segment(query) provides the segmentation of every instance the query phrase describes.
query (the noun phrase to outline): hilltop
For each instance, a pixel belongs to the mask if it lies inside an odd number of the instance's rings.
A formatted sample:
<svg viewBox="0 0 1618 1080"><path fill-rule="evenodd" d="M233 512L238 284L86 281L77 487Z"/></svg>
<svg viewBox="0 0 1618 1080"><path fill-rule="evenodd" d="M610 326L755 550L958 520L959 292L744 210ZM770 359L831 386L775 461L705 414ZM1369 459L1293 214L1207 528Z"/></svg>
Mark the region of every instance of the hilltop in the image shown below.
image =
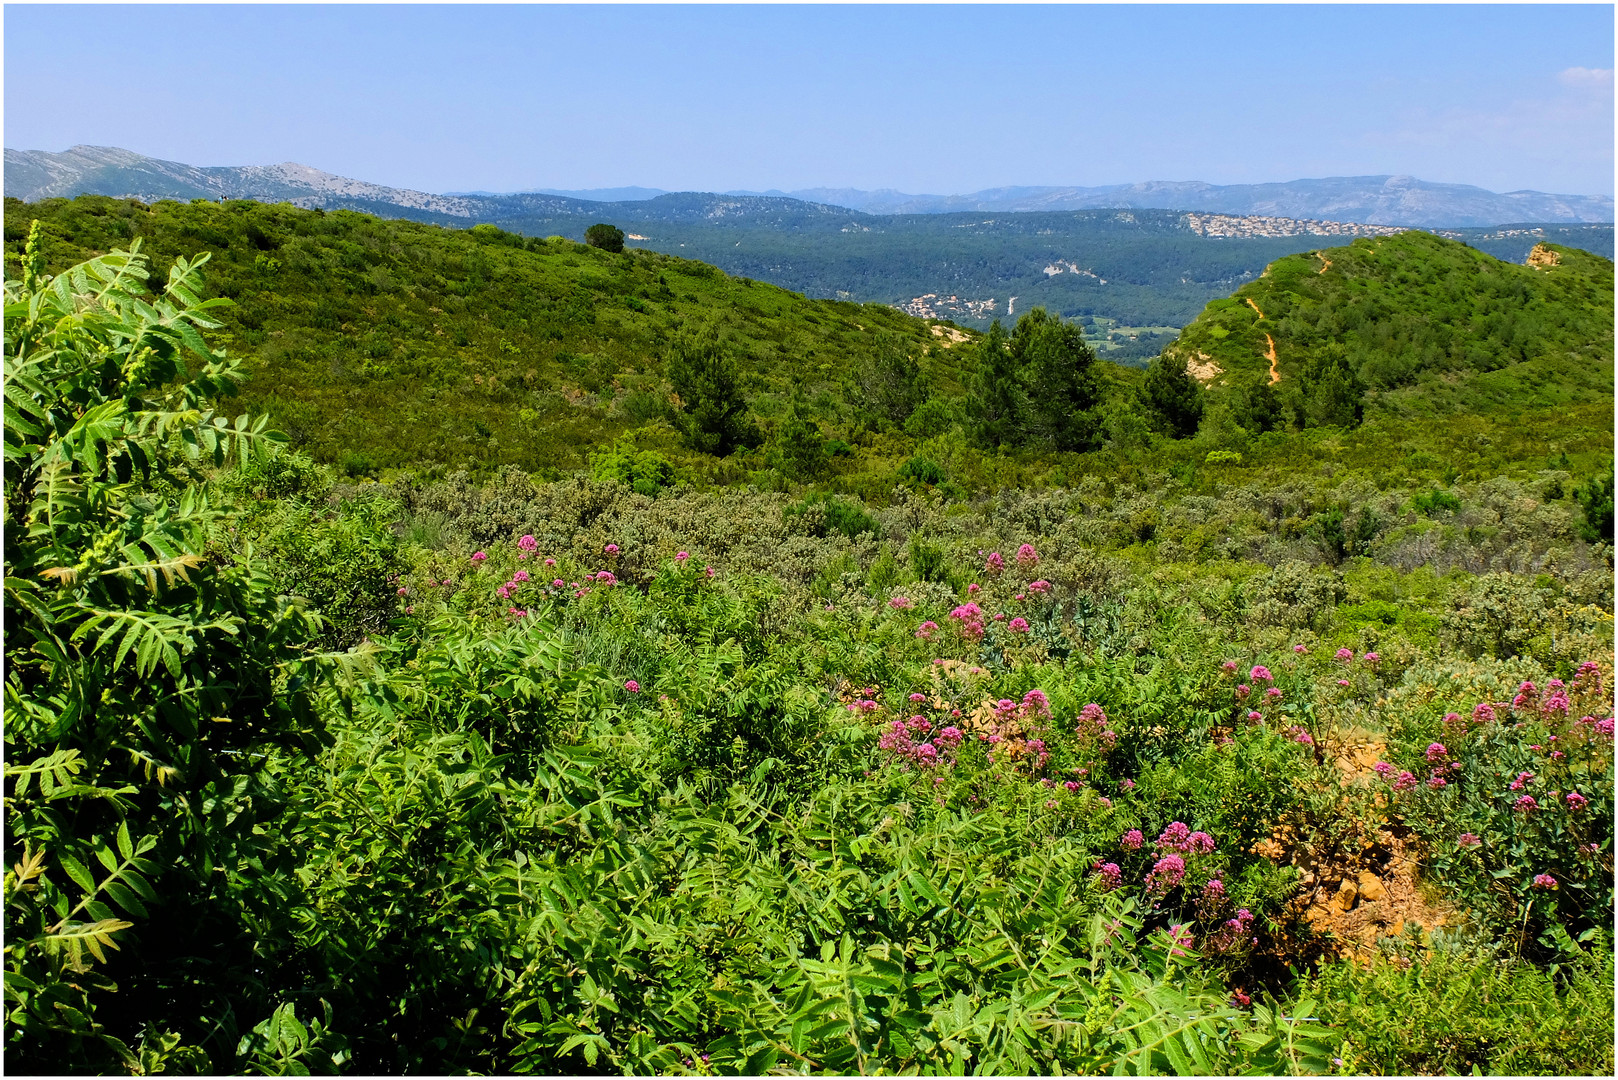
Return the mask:
<svg viewBox="0 0 1618 1080"><path fill-rule="evenodd" d="M1320 380L1341 371L1345 393L1362 401L1355 406L1404 412L1477 409L1483 397L1506 409L1547 402L1550 385L1558 401L1580 401L1613 393L1613 263L1590 253L1550 244L1538 244L1526 265L1508 264L1460 243L1426 233L1410 232L1282 258L1268 266L1261 278L1210 304L1164 354L1191 366L1205 381L1252 395L1254 386L1270 386L1281 394L1314 393Z"/></svg>

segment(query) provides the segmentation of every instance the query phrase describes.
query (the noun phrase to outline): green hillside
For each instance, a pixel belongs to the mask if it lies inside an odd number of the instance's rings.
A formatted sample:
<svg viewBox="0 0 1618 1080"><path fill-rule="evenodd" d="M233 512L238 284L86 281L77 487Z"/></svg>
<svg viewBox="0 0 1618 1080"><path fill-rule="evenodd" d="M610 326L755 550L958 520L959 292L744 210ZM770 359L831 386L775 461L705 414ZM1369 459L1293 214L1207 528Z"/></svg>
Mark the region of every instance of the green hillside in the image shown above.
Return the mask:
<svg viewBox="0 0 1618 1080"><path fill-rule="evenodd" d="M1565 429L1583 428L1609 446L1613 375L1613 263L1586 252L1544 243L1535 248L1531 265L1508 264L1462 244L1426 233L1413 232L1280 259L1230 297L1211 303L1164 354L1208 382L1236 422L1255 432L1280 427L1352 426L1361 419L1399 427L1444 416L1460 425L1487 415L1497 421L1554 420Z"/></svg>
<svg viewBox="0 0 1618 1080"><path fill-rule="evenodd" d="M584 466L586 452L633 428L642 428L652 444L680 457L663 360L672 335L681 329L712 323L730 347L748 405L767 433L782 419L796 393L831 427L847 427L854 411L839 388L860 364L888 343L917 356L940 388L956 386L960 369L949 339L889 307L814 300L748 279L728 277L705 264L640 249L615 254L560 239L525 239L486 225L463 231L342 211L327 213L250 202L154 204L89 196L32 205L6 200L7 276L13 276L31 221L42 221L48 269L54 271L140 238L155 266L208 251L207 292L232 299L218 341L249 364L245 407L270 412L304 449L323 461L363 458L370 466L520 467L555 474Z"/></svg>
<svg viewBox="0 0 1618 1080"><path fill-rule="evenodd" d="M1613 262L1579 250L1545 244L1535 250L1555 253L1555 265L1523 266L1505 263L1465 245L1418 231L1391 237L1355 240L1351 245L1284 257L1269 265L1261 278L1208 305L1169 351L1179 358L1220 367L1215 383L1225 385L1269 375L1268 346L1273 340L1280 382L1306 375L1325 356L1344 359L1373 394L1460 375L1464 377L1564 356L1585 357L1589 385L1611 387Z"/></svg>
<svg viewBox="0 0 1618 1080"><path fill-rule="evenodd" d="M1043 391L986 355L975 334L911 318L885 305L813 300L692 261L632 247L618 254L559 239L527 239L485 224L468 230L247 202L153 204L84 197L7 206L7 259L13 269L31 220L42 222L49 270L139 239L156 264L208 252L207 292L232 299L217 340L246 362L245 408L266 411L304 453L359 477L406 469L429 478L464 468L482 476L506 464L547 479L584 469L650 483L817 485L882 500L901 482L962 493L1008 485L1072 485L1085 475L1142 480L1170 469L1188 481L1211 482L1210 451L1239 454L1244 475L1279 479L1321 456L1403 483L1532 474L1562 454L1580 474L1596 469L1612 449L1612 263L1584 252L1550 245L1557 266L1515 266L1431 233L1412 233L1277 259L1261 277L1209 305L1165 354L1170 370L1192 361L1219 369L1209 392L1183 387L1189 412L1172 421L1142 371L1098 363L1082 426L1060 442L1030 437ZM735 370L734 449L689 436L690 409L671 382L668 360L679 339L710 326ZM985 401L1019 378L1005 403L1018 411L984 427ZM1268 382L1268 342L1275 342L1278 382Z"/></svg>

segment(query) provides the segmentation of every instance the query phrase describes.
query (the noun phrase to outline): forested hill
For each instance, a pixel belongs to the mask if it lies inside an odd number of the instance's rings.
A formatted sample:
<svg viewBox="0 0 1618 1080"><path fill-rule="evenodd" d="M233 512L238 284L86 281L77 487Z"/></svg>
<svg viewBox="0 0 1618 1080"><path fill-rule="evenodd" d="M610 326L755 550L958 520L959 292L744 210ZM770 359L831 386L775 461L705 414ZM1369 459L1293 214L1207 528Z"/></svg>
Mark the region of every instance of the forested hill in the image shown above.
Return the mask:
<svg viewBox="0 0 1618 1080"><path fill-rule="evenodd" d="M1526 407L1610 401L1613 390L1613 262L1586 252L1542 243L1525 266L1502 262L1468 246L1427 233L1411 232L1278 259L1259 278L1209 306L1165 353L1201 378L1232 391L1245 427L1267 427L1266 414L1278 400L1292 405L1298 423L1351 425L1367 407L1409 417L1444 412L1519 411Z"/></svg>
<svg viewBox="0 0 1618 1080"><path fill-rule="evenodd" d="M7 275L12 277L32 219L42 221L51 272L139 239L157 267L208 252L208 291L234 300L214 340L247 359L252 374L245 406L268 411L304 449L322 460L358 459L361 471L406 465L491 466L510 463L531 471L569 472L583 465L586 452L627 430L674 418L662 360L672 334L702 324L716 325L734 357L743 395L767 433L796 395L814 400L834 427L850 419L842 383L881 347L915 355L942 387L957 384L955 338L887 306L813 300L762 282L728 277L709 265L647 250L604 251L565 240L524 239L487 224L465 229L244 201L153 204L88 196L33 204L6 200Z"/></svg>

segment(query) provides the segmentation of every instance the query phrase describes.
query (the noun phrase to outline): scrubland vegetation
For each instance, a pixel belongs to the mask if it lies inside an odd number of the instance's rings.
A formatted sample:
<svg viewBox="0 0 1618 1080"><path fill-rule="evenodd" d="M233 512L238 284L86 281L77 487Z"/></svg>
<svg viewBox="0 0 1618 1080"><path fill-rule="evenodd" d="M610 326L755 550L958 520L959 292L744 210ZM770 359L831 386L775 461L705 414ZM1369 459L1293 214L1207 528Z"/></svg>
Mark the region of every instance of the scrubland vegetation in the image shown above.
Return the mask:
<svg viewBox="0 0 1618 1080"><path fill-rule="evenodd" d="M1265 310L1283 378L1201 386L1164 361L1145 374L1108 368L1048 316L947 347L926 326L874 306L818 304L661 257L257 206L158 207L79 199L9 243L6 301L6 1052L14 1071L355 1072L1612 1073L1613 865L1612 264L1565 248L1552 269L1477 267L1529 290L1479 317L1534 315L1519 354L1444 349L1436 321L1387 313L1413 374L1378 384L1380 316L1320 294ZM127 220L162 258L104 252ZM1442 241L1397 237L1392 251L1466 263ZM392 275L450 254L431 294ZM658 408L642 419L621 404L635 379ZM486 449L460 448L454 423L486 426ZM563 293L564 274L600 276L597 292ZM387 375L354 375L372 338ZM586 339L600 371L559 357ZM1232 374L1259 361L1219 352Z"/></svg>

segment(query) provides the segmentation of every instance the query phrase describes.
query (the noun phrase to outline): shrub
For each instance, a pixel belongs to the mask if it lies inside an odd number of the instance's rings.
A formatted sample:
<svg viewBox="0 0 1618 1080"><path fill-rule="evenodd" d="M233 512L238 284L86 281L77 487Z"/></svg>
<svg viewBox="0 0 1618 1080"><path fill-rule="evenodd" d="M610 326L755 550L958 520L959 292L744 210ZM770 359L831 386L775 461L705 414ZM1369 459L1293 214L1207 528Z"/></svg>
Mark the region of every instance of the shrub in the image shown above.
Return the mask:
<svg viewBox="0 0 1618 1080"><path fill-rule="evenodd" d="M1607 475L1592 478L1584 485L1575 490L1574 494L1582 512L1583 519L1580 525L1580 535L1588 542L1602 541L1611 544L1614 538L1613 517L1613 482L1610 464Z"/></svg>
<svg viewBox="0 0 1618 1080"><path fill-rule="evenodd" d="M1434 942L1432 951L1402 948L1367 965L1346 962L1331 964L1306 980L1300 992L1319 1002L1320 1019L1339 1034L1334 1053L1342 1059L1341 1071L1348 1074L1389 1075L1609 1075L1613 1068L1612 1021L1612 949L1605 939L1594 943L1565 981L1554 979L1533 966L1456 937Z"/></svg>
<svg viewBox="0 0 1618 1080"><path fill-rule="evenodd" d="M902 465L899 471L900 478L924 485L936 485L944 483L948 480L948 474L940 465L929 459L914 455Z"/></svg>
<svg viewBox="0 0 1618 1080"><path fill-rule="evenodd" d="M176 261L159 297L142 299L149 274L138 244L91 260L55 280L43 276L38 223L30 232L22 279L5 284L5 773L7 1063L26 1071L237 1071L236 1027L274 1008L261 980L267 964L240 934L257 897L276 892L277 830L264 828L276 802L273 758L319 746L311 692L322 671L306 654L319 620L277 595L258 560L229 556L219 544L236 519L209 506L198 481L202 467L260 468L272 438L263 420L227 419L214 404L243 381L239 363L207 348L201 336L222 300L200 301L202 259Z"/></svg>
<svg viewBox="0 0 1618 1080"><path fill-rule="evenodd" d="M783 519L800 521L811 535L823 537L835 532L854 540L864 534L879 535L881 530L879 523L859 505L823 493L786 507L782 511Z"/></svg>
<svg viewBox="0 0 1618 1080"><path fill-rule="evenodd" d="M642 494L655 495L674 484L675 468L666 458L650 450L637 451L632 440L626 436L608 448L590 455L589 460L592 477L598 481L621 483Z"/></svg>

